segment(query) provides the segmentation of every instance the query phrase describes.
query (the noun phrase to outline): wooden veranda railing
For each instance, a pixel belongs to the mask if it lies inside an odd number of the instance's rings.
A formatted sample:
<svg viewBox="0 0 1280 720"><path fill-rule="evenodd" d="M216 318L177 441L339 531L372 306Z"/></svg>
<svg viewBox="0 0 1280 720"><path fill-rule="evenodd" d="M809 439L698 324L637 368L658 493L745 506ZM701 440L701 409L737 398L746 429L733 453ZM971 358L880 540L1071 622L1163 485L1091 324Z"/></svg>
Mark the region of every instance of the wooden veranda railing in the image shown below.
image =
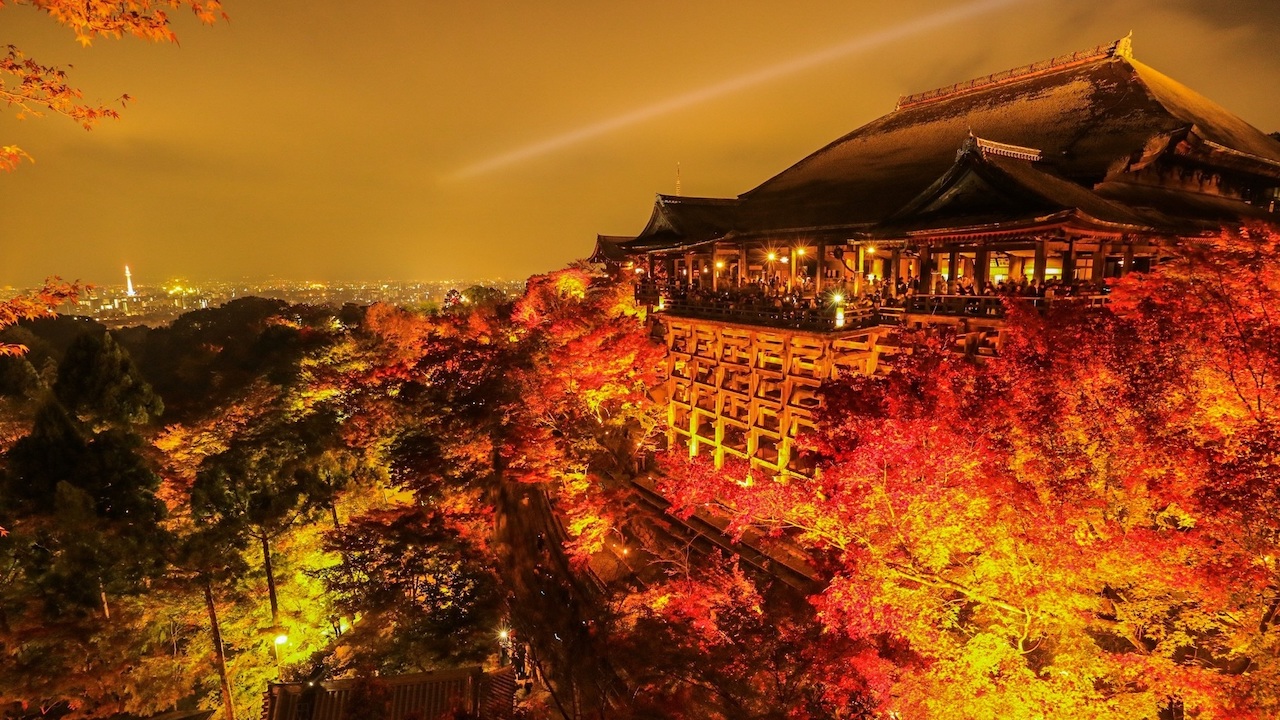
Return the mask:
<svg viewBox="0 0 1280 720"><path fill-rule="evenodd" d="M796 306L786 303L774 303L759 299L728 299L715 297L691 299L665 299L659 304L659 293L636 294L638 301L648 304L657 312L679 317L816 332L829 332L855 330L882 325L898 325L906 315L969 318L1002 319L1009 304L1013 303L1041 310L1051 306L1098 307L1108 302L1106 295L1089 295L1052 298L1017 296L918 295L901 299L899 303L875 307L844 306L844 322L837 327L837 312L833 306L811 305Z"/></svg>

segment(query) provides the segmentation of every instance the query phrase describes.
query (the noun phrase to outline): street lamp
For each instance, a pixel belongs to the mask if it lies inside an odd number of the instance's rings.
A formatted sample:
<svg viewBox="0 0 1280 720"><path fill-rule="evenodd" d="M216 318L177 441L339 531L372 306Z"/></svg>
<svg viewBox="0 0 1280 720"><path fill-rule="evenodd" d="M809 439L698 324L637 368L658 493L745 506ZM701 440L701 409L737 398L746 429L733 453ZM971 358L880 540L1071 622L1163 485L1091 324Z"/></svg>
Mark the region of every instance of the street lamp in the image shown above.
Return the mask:
<svg viewBox="0 0 1280 720"><path fill-rule="evenodd" d="M281 633L274 638L273 647L274 657L277 670L277 680L283 680L280 653L280 648L287 643L289 639L287 634Z"/></svg>
<svg viewBox="0 0 1280 720"><path fill-rule="evenodd" d="M511 655L512 643L510 630L505 627L499 630L498 634L500 653L500 665L506 666L511 660Z"/></svg>

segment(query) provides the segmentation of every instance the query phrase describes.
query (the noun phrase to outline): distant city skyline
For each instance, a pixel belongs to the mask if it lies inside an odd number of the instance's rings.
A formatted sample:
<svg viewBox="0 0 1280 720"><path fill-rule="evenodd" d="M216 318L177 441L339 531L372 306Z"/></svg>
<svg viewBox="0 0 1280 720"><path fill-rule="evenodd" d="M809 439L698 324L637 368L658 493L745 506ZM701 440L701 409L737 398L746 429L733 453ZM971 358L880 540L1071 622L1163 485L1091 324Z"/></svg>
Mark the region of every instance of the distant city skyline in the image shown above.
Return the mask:
<svg viewBox="0 0 1280 720"><path fill-rule="evenodd" d="M510 298L524 292L524 280L438 280L434 281L390 280L348 281L324 283L306 280L271 279L253 280L243 279L195 281L184 279L171 279L163 282L130 284L127 276L122 283L91 283L73 303L66 303L57 309L62 313L93 318L111 327L146 325L154 327L166 324L187 312L216 307L240 298L255 297L283 300L292 303L333 305L387 303L414 307L447 304L449 293L462 292L477 284L497 289ZM19 294L23 289L9 288L6 295Z"/></svg>
<svg viewBox="0 0 1280 720"><path fill-rule="evenodd" d="M169 287L176 282L199 284L240 284L259 285L269 283L297 284L304 283L318 283L326 285L353 285L378 283L401 284L446 284L451 283L468 285L477 283L492 282L497 283L524 282L528 277L426 278L388 277L374 277L331 280L301 276L293 277L280 274L244 275L233 277L220 277L214 276L202 277L186 274L174 274L162 276L151 276L134 272L131 265L121 265L119 273L114 277L71 277L59 276L62 280L81 283L97 288L128 288L131 279L125 275L125 269L129 267L133 288ZM43 278L27 284L3 283L0 287L12 291L32 290L42 286Z"/></svg>
<svg viewBox="0 0 1280 720"><path fill-rule="evenodd" d="M127 262L141 278L274 276L330 282L366 278L522 277L551 270L590 253L595 234L635 234L643 228L654 192L675 192L678 165L684 195L734 197L893 107L896 98L1114 40L1133 30L1136 57L1206 95L1266 132L1280 131L1280 109L1269 90L1280 80L1280 15L1268 0L1124 0L1098 5L1059 0L919 0L870 6L826 0L795 6L757 0L607 6L561 1L521 6L487 0L458 6L394 1L363 13L335 3L228 3L231 22L203 28L184 15L178 24L182 46L100 40L87 50L33 7L4 6L5 39L42 62L75 66L70 77L90 101L110 103L125 92L133 98L120 117L86 133L62 117L0 121L0 145L18 144L37 160L0 177L0 286L30 287L49 275L113 283Z"/></svg>

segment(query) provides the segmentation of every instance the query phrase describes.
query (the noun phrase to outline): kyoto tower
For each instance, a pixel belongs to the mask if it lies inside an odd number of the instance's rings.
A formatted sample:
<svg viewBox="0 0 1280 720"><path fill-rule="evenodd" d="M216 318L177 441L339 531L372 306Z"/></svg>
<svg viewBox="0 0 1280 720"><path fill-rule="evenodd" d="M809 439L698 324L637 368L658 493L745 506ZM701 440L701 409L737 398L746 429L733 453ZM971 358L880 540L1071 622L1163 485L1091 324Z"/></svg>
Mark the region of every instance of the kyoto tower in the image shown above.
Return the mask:
<svg viewBox="0 0 1280 720"><path fill-rule="evenodd" d="M125 268L126 288L126 297L133 297L137 295L132 283L131 273L129 268L126 264Z"/></svg>

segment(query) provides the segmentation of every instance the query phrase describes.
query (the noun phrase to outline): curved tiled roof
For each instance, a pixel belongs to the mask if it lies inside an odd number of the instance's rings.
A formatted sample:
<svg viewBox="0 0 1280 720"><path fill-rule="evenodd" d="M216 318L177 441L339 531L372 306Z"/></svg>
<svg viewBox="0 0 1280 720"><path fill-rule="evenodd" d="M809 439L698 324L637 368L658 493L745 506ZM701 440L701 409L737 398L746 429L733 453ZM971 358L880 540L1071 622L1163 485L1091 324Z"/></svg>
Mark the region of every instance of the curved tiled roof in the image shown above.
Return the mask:
<svg viewBox="0 0 1280 720"><path fill-rule="evenodd" d="M875 223L905 204L952 166L956 150L970 132L1002 142L1039 148L1061 176L1086 187L1102 181L1111 169L1143 150L1152 139L1193 126L1214 143L1276 162L1280 172L1280 143L1197 93L1130 58L1112 55L1086 64L1000 83L969 93L903 108L880 118L834 142L743 195L744 223L761 230Z"/></svg>
<svg viewBox="0 0 1280 720"><path fill-rule="evenodd" d="M894 111L836 140L735 199L659 197L649 222L634 244L651 247L688 245L731 234L740 237L812 231L848 236L889 220L951 170L966 139L975 134L1006 147L1035 148L1050 179L1034 178L1041 186L1055 185L1055 197L1067 197L1073 183L1091 204L1113 205L1122 194L1113 192L1107 202L1090 191L1171 149L1213 159L1239 172L1280 180L1280 143L1210 100L1130 57L1127 41L908 98ZM1223 199L1217 205L1237 205L1243 218L1253 209L1241 202ZM1135 200L1150 193L1129 193Z"/></svg>
<svg viewBox="0 0 1280 720"><path fill-rule="evenodd" d="M730 198L700 198L658 194L650 218L643 231L626 247L632 251L658 249L694 244L723 236L736 227L738 200Z"/></svg>
<svg viewBox="0 0 1280 720"><path fill-rule="evenodd" d="M951 168L939 179L894 215L870 228L869 234L884 237L900 237L905 234L960 228L987 227L997 231L1004 226L1021 227L1045 218L1073 216L1119 228L1145 230L1161 223L1160 219L1142 215L1121 204L1110 201L1079 185L1048 172L1039 161L1030 158L1029 148L1017 148L1014 154L978 138L968 141Z"/></svg>

